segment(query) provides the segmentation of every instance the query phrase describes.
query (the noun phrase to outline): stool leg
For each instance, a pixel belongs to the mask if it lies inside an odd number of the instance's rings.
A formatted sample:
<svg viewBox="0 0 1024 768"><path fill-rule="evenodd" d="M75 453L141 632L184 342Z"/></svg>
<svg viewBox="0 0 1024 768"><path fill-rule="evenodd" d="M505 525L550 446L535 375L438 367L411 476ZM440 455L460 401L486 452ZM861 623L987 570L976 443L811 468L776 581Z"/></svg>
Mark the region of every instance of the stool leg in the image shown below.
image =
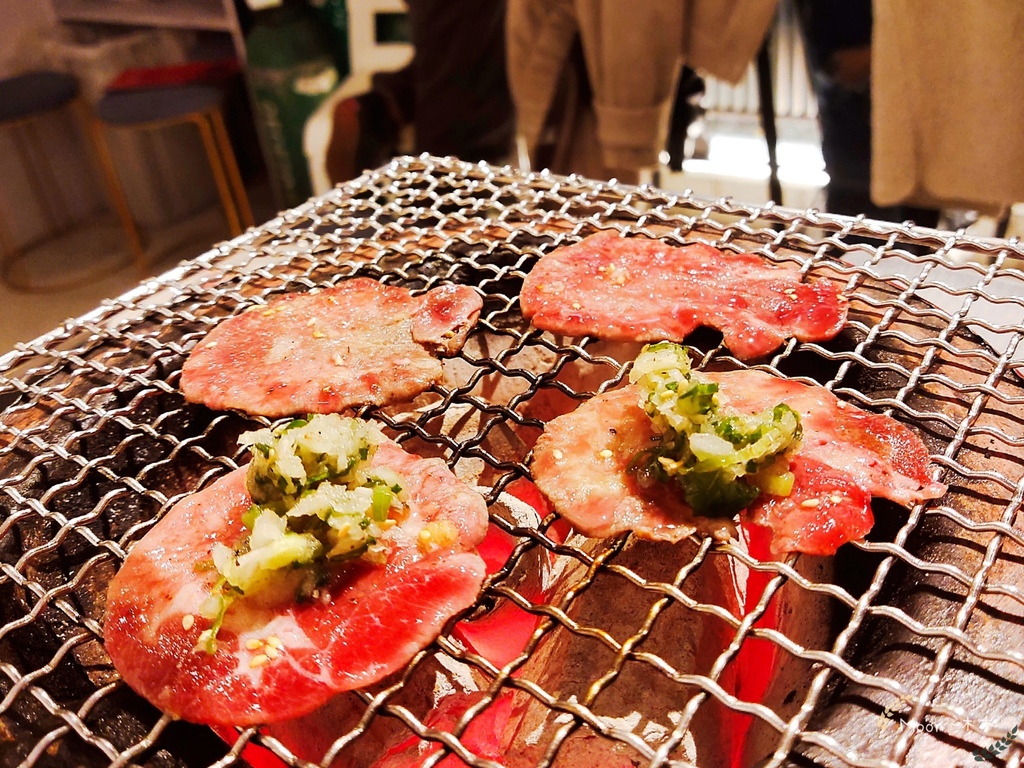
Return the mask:
<svg viewBox="0 0 1024 768"><path fill-rule="evenodd" d="M38 131L30 131L28 137L28 143L38 160L37 167L47 175L47 189L50 194L45 197L45 201L50 211L50 217L55 225L60 221L60 228L56 231L66 231L70 225L68 213L70 206L64 191L64 186L54 169L49 154L44 148ZM59 213L54 211L51 195L55 197Z"/></svg>
<svg viewBox="0 0 1024 768"><path fill-rule="evenodd" d="M36 172L37 165L34 161L32 150L29 146L30 141L26 139L22 132L24 125L13 125L11 133L17 154L26 174L30 186L39 205L44 209L43 213L51 225L55 225L59 216L54 206L51 198ZM39 157L40 162L45 162L45 153ZM35 134L29 132L30 136Z"/></svg>
<svg viewBox="0 0 1024 768"><path fill-rule="evenodd" d="M103 125L101 121L87 113L84 103L80 102L77 106L87 134L92 138L92 144L103 173L103 176L109 199L124 229L133 258L140 273L144 275L148 270L148 265L138 230L132 217L125 194L120 182L105 138Z"/></svg>
<svg viewBox="0 0 1024 768"><path fill-rule="evenodd" d="M0 215L0 281L19 290L32 291L31 283L12 276L12 268L26 256L25 251L18 247L10 234L6 219ZM20 132L24 125L14 124L11 128L11 137L20 163L24 169L30 186L39 205L45 209L44 214L52 222L54 215L52 204L35 171L35 167L23 136Z"/></svg>
<svg viewBox="0 0 1024 768"><path fill-rule="evenodd" d="M219 155L210 124L207 119L207 113L198 113L189 117L198 127L218 190L230 230L233 235L241 234L242 229L222 162Z"/></svg>
<svg viewBox="0 0 1024 768"><path fill-rule="evenodd" d="M254 225L254 221L244 184L242 180L221 111L217 109L210 114L210 119L215 139L220 148L220 154L227 172L228 177L234 192L235 201L244 227L250 227Z"/></svg>
<svg viewBox="0 0 1024 768"><path fill-rule="evenodd" d="M24 257L24 253L10 236L5 216L0 211L0 282L6 283L14 288L23 289L26 284L8 277L12 266Z"/></svg>

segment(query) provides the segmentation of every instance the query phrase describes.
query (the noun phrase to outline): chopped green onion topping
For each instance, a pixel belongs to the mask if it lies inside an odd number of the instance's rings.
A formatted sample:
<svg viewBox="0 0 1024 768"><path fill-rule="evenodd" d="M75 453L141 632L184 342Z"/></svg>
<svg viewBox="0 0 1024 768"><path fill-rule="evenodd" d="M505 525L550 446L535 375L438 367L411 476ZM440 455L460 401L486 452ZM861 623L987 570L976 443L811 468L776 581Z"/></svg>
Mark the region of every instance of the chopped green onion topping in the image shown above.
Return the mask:
<svg viewBox="0 0 1024 768"><path fill-rule="evenodd" d="M232 603L240 596L259 594L262 600L310 599L328 577L328 567L356 559L378 565L387 561L387 545L381 541L384 533L404 511L403 478L390 469L368 466L378 445L386 439L378 428L369 423L332 414L296 419L274 430L263 429L241 435L240 443L253 449L245 483L254 503L241 516L247 531L233 547L217 543L212 550L212 564L221 577L200 614L214 622L201 634L196 648L215 653L217 634Z"/></svg>
<svg viewBox="0 0 1024 768"><path fill-rule="evenodd" d="M228 609L239 593L228 584L225 579L221 578L210 597L204 602L200 609L200 614L206 618L212 619L211 627L203 631L198 638L198 646L210 654L215 653L217 648L216 637L223 622Z"/></svg>
<svg viewBox="0 0 1024 768"><path fill-rule="evenodd" d="M247 529L252 530L256 520L261 510L260 505L253 504L242 515L242 520L243 524Z"/></svg>
<svg viewBox="0 0 1024 768"><path fill-rule="evenodd" d="M729 516L749 505L761 492L785 496L792 491L793 476L789 469L789 458L799 445L802 432L799 414L787 405L779 404L756 415L722 412L716 397L718 386L692 371L687 348L669 341L646 346L638 357L629 378L641 391L641 404L661 438L657 445L638 454L630 464L639 484L645 488L672 480L679 486L688 505L700 515Z"/></svg>
<svg viewBox="0 0 1024 768"><path fill-rule="evenodd" d="M386 519L392 502L393 494L390 487L382 485L375 485L373 489L372 506L372 515L373 519L379 522Z"/></svg>

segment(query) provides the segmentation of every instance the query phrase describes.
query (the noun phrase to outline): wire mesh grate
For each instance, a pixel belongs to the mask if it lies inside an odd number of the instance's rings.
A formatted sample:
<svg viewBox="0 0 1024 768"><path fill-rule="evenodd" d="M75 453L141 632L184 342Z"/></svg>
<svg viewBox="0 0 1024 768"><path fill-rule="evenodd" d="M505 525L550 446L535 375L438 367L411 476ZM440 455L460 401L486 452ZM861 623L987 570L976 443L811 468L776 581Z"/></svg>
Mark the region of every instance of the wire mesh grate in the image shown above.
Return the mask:
<svg viewBox="0 0 1024 768"><path fill-rule="evenodd" d="M451 755L474 766L592 765L847 766L1018 765L1024 750L1015 728L1024 715L1024 538L1016 524L1024 489L1024 389L1018 376L1024 303L1021 244L847 218L698 200L689 196L424 157L404 158L278 217L0 359L0 765L318 765L361 766L439 765ZM172 504L242 461L236 438L262 420L186 404L176 387L187 351L221 319L285 293L323 287L354 276L367 276L420 291L451 281L476 287L485 301L480 321L462 352L445 363L445 380L411 405L372 411L410 451L439 457L487 489L493 526L505 533L511 553L474 606L400 672L371 688L339 696L315 718L258 729L213 731L164 717L123 685L101 646L105 588L126 552ZM622 349L589 337L568 339L533 330L518 314L519 286L539 255L606 227L680 243L697 239L840 281L851 300L849 327L828 344L788 342L758 367L824 385L844 399L912 425L924 437L949 494L909 511L878 501L873 534L829 559L797 556L762 563L742 541L721 545L698 537L673 545L620 538L600 542L575 535L524 492L528 451L550 415L624 381ZM737 367L714 332L700 330L689 340L706 366ZM473 638L502 633L504 654L484 653Z"/></svg>

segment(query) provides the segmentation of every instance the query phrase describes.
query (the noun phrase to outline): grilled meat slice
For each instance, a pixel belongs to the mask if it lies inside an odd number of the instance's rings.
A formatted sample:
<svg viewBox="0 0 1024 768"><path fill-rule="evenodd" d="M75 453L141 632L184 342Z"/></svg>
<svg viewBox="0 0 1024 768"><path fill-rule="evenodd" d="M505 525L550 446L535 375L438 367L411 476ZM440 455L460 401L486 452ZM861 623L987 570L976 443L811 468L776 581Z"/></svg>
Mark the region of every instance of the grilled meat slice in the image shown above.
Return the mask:
<svg viewBox="0 0 1024 768"><path fill-rule="evenodd" d="M355 278L320 292L291 295L223 321L196 346L183 367L181 385L187 400L218 409L233 409L272 417L296 414L341 412L351 407L368 404L379 405L410 400L443 377L438 354L453 354L460 348L477 319L483 302L475 291L465 286L446 285L415 297L402 287L384 285L368 278Z"/></svg>
<svg viewBox="0 0 1024 768"><path fill-rule="evenodd" d="M233 547L244 531L241 517L251 504L241 468L177 504L133 549L109 587L104 637L106 648L127 683L156 706L182 719L212 724L245 725L297 717L320 706L337 693L374 683L403 665L437 635L446 620L475 601L484 576L484 562L473 550L486 533L487 517L484 498L454 477L440 460L415 458L390 441L379 445L370 465L394 469L404 477L409 500L408 515L385 534L390 552L385 566L345 563L310 601L269 602L258 595L237 598L224 618L214 654L196 646L201 632L211 625L200 613L216 582L217 572L205 567L216 541ZM452 545L425 553L417 544L418 533L433 520L453 523L458 534Z"/></svg>
<svg viewBox="0 0 1024 768"><path fill-rule="evenodd" d="M771 352L791 336L805 342L832 339L845 324L848 304L837 284L827 279L804 281L796 270L775 266L752 254L725 254L701 242L678 247L647 237L622 238L613 232L602 232L544 256L526 277L521 294L522 312L540 329L573 336L591 335L617 341L680 341L700 326L710 326L723 332L725 345L740 359L758 358Z"/></svg>
<svg viewBox="0 0 1024 768"><path fill-rule="evenodd" d="M824 388L775 377L757 370L701 374L718 385L721 406L753 415L782 401L800 413L804 439L795 456L797 482L788 498L761 497L743 513L751 520L774 530L774 552L799 551L815 554L831 554L843 542L862 537L870 527L869 494L907 505L943 495L946 487L928 477L928 454L919 437L890 417L869 413L840 400ZM658 438L640 404L637 388L630 386L592 398L575 411L550 422L535 446L532 466L535 482L553 503L556 510L582 532L592 536L609 536L629 530L648 539L677 541L697 530L725 537L732 533L728 520L696 517L669 485L643 489L629 468L637 454Z"/></svg>

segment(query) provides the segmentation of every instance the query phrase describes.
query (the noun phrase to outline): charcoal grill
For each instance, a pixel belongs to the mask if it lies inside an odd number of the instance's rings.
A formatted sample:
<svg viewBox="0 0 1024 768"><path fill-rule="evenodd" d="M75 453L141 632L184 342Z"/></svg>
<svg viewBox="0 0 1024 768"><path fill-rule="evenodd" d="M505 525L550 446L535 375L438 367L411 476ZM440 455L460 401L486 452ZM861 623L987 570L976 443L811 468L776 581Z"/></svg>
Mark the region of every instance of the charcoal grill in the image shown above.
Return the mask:
<svg viewBox="0 0 1024 768"><path fill-rule="evenodd" d="M234 440L261 420L186 404L176 386L188 350L221 319L286 292L309 290L361 274L419 291L450 281L477 287L485 300L479 325L462 354L447 364L454 376L412 409L372 412L409 448L442 456L458 471L479 473L493 504L493 522L515 538L507 566L490 578L478 604L458 618L399 674L346 700L350 711L321 737L320 764L364 764L376 738L423 739L441 746L424 764L435 764L452 752L474 766L499 765L463 743L468 723L505 694L550 714L554 725L531 758L538 766L565 763L573 737L628 753L633 765L726 765L728 757L686 752L708 723L743 714L771 747L740 764L887 767L1021 763L1024 742L1014 728L1024 718L1024 534L1015 526L1024 492L1024 388L1019 377L1024 275L1012 266L1024 253L1017 243L444 160L403 157L164 274L0 358L0 766L302 764L286 739L262 728L215 733L159 714L123 685L102 648L104 587L132 544L178 499L245 461ZM739 546L697 538L669 551L656 572L648 572L628 536L598 543L556 536L554 515L533 521L497 511L511 483L527 475L526 447L542 426L530 401L544 392L575 401L617 384L624 365L594 338L564 339L529 328L518 313L517 291L538 255L607 227L681 243L699 238L727 252L752 251L814 277L828 276L843 283L851 300L850 327L828 344L787 344L760 364L763 369L819 382L849 401L912 425L925 438L947 497L909 511L881 504L868 541L844 547L827 579L792 556L784 562L757 563ZM508 603L537 618L522 652L498 668L462 642L454 622L483 619ZM728 680L742 649L760 642L801 682L771 703L747 696ZM700 569L729 560L766 576L764 596L736 614L690 587ZM717 651L683 669L651 640L665 615L686 612L726 639ZM535 670L555 635L586 645L594 669L580 691L561 690ZM675 690L671 721L643 732L602 702L643 694L644 685ZM788 605L824 607L828 641L806 646L789 625L763 621L774 596L786 591ZM432 704L416 693L468 679L480 690L475 705L445 729L430 721ZM629 633L599 612L575 607L590 593L629 592L639 607ZM691 339L705 366L740 366L708 331ZM571 582L539 598L529 584L531 569L543 566ZM585 387L565 373L582 365L587 371ZM512 394L496 402L493 393L509 383Z"/></svg>

